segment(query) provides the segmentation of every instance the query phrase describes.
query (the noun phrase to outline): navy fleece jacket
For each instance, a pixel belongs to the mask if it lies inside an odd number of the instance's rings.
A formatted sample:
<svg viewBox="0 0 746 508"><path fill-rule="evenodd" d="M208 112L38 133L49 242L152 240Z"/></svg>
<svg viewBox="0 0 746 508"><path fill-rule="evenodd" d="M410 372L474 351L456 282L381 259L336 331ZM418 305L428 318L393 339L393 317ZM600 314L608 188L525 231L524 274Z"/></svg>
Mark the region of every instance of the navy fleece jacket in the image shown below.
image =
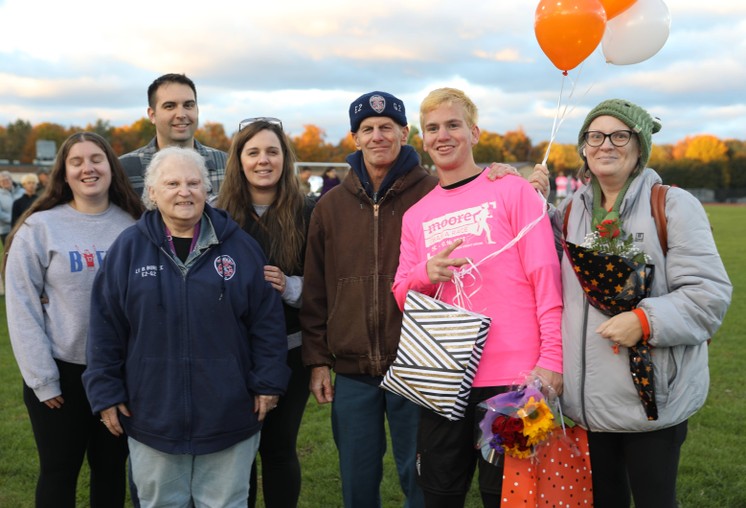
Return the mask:
<svg viewBox="0 0 746 508"><path fill-rule="evenodd" d="M173 257L159 211L148 211L135 225L125 230L112 245L94 282L87 354L88 367L82 378L94 413L124 402L132 413L130 418L119 415L128 436L150 447L172 454L206 454L222 450L250 437L262 428L254 409L254 395L284 393L289 377L284 317L279 294L263 278L265 258L258 244L222 211L206 205L201 224L199 239L185 265Z"/></svg>

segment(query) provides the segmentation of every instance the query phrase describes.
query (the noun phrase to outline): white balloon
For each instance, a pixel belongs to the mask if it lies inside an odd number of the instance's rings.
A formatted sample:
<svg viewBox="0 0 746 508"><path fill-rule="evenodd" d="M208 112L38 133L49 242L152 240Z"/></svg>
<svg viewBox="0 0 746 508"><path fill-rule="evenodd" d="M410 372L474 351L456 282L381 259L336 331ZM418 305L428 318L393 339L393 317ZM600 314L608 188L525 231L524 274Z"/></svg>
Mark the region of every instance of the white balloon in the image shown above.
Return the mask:
<svg viewBox="0 0 746 508"><path fill-rule="evenodd" d="M607 63L619 65L625 65L638 63L648 59L657 53L664 45L669 35L671 20L668 8L662 0L637 0L632 6L607 22L602 42L602 49Z"/></svg>

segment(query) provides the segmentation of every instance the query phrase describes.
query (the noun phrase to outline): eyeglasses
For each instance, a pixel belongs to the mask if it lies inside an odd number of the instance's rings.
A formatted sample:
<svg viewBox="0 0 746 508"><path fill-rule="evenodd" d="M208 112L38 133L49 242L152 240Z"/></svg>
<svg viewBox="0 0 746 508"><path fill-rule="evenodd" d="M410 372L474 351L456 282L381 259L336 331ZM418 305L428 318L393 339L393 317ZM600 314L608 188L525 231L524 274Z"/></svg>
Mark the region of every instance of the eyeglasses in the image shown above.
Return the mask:
<svg viewBox="0 0 746 508"><path fill-rule="evenodd" d="M275 125L282 129L283 127L281 120L277 118L271 117L254 117L242 120L239 124L239 131L252 124L258 122L265 122L270 124Z"/></svg>
<svg viewBox="0 0 746 508"><path fill-rule="evenodd" d="M633 131L627 130L621 130L606 134L600 131L588 131L584 133L584 139L587 144L592 147L600 147L608 137L613 146L618 147L622 147L627 145L632 137Z"/></svg>

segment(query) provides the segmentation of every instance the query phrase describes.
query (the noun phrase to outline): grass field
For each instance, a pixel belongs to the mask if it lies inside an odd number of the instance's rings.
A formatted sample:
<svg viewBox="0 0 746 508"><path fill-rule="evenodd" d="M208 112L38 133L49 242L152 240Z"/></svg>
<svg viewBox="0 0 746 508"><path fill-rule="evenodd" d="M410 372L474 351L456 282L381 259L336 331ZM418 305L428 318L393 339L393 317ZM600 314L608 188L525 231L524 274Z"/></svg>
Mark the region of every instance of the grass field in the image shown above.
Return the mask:
<svg viewBox="0 0 746 508"><path fill-rule="evenodd" d="M690 420L688 438L683 449L679 478L679 501L682 508L746 508L746 437L743 424L746 417L746 304L742 297L746 285L746 207L713 205L707 207L719 249L735 289L732 303L724 324L710 346L711 387L708 400L704 408ZM21 379L11 351L6 326L4 302L0 302L0 429L0 507L32 507L38 465L36 451L21 394ZM336 452L330 429L330 407L318 405L310 399L299 438L299 449L303 470L303 483L300 506L307 508L330 508L342 506ZM388 453L382 492L384 507L403 506L391 457ZM85 469L79 482L78 507L87 507L87 473ZM469 497L468 506L481 506L476 495ZM644 450L640 450L640 467L645 467Z"/></svg>

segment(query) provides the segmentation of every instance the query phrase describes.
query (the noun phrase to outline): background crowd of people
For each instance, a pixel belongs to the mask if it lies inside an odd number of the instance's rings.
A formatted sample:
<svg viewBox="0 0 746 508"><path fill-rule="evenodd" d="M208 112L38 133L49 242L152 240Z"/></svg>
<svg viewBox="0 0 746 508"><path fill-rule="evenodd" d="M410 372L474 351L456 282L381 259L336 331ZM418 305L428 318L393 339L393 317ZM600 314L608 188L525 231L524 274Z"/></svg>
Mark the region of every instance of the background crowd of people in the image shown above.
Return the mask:
<svg viewBox="0 0 746 508"><path fill-rule="evenodd" d="M527 182L502 165L486 171L475 163L472 148L479 142L478 108L460 89L433 90L419 108L424 147L435 163L437 177L421 166L416 150L406 144L409 129L404 102L386 91L367 92L351 102L348 114L356 151L346 158L351 168L342 180L330 167L318 198L309 196L309 173L294 174L295 156L279 118L255 117L242 120L227 154L194 140L199 118L196 86L185 74L166 74L156 79L147 90L147 113L157 132L150 144L117 158L104 138L84 131L66 139L40 193L37 175L25 175L18 190L8 174L0 174L0 233L6 242L4 272L9 333L24 383L23 393L40 459L35 506L75 507L77 480L84 458L90 463L90 506L124 506L128 479L134 506L256 506L258 453L265 507L295 507L301 495L301 466L295 444L310 393L319 404L331 404L331 428L338 451L342 502L349 508L379 508L388 430L405 507L463 507L475 470L484 507L500 506L503 466L488 463L474 447L478 403L511 387L526 371L560 394L567 414L588 432L595 507L676 507L676 473L688 418L704 404L707 392L707 343L722 323L732 291L701 205L688 192L672 188L665 205L668 222L668 251L662 251L650 213L650 188L661 179L647 164L653 135L662 125L642 108L624 100L604 101L591 111L579 131L578 150L584 163L578 174L553 177L556 201L548 204L535 193L550 196L549 169L539 165ZM455 423L378 386L397 355L404 299L410 289L452 301L459 269L469 264L480 273L469 302L493 319L465 418ZM561 247L565 241L580 242L597 224L617 217L657 268L650 294L633 310L610 317L590 306ZM655 349L657 419L646 418L630 373L628 357L614 353L643 343ZM467 210L474 223L431 235L425 225ZM641 471L634 450L645 447L652 461Z"/></svg>

